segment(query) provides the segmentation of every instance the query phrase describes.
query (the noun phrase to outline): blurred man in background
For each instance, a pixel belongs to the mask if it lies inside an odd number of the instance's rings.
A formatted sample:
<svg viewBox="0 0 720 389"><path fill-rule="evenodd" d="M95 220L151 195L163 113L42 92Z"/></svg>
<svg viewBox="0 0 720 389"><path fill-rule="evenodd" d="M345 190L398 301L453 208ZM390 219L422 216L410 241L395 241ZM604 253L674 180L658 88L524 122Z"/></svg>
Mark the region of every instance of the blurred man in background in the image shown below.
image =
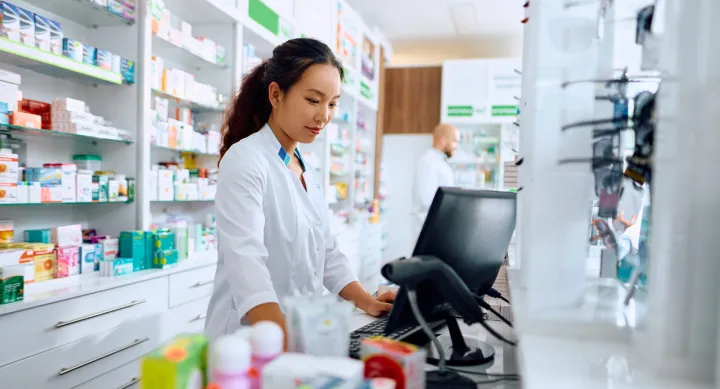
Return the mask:
<svg viewBox="0 0 720 389"><path fill-rule="evenodd" d="M440 124L434 128L432 148L424 152L417 163L413 191L413 209L412 213L415 237L419 235L437 189L443 187L454 186L454 178L452 169L446 160L452 157L458 146L459 136L457 128L447 124Z"/></svg>

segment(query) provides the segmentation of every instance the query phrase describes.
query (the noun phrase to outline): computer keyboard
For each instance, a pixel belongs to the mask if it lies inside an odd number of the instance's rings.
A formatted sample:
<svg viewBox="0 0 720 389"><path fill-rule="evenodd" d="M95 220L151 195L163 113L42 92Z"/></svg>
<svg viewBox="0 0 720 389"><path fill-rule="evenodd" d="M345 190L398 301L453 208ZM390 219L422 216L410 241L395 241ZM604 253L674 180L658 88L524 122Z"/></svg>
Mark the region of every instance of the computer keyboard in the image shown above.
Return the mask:
<svg viewBox="0 0 720 389"><path fill-rule="evenodd" d="M387 318L383 318L366 325L354 331L350 334L349 349L349 358L360 359L361 343L363 339L375 336L384 336L384 330L388 320ZM386 336L387 338L407 341L409 337L419 332L422 333L422 328L418 326L407 326L409 327L402 328ZM432 331L435 331L445 326L445 320L438 321L429 323Z"/></svg>

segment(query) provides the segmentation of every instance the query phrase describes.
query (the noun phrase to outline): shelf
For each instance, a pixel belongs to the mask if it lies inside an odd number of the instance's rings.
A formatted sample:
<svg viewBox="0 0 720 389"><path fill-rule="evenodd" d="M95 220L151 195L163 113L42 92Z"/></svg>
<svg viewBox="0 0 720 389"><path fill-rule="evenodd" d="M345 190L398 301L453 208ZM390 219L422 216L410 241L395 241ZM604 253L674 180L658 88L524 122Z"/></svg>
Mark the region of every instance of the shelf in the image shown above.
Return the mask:
<svg viewBox="0 0 720 389"><path fill-rule="evenodd" d="M167 92L156 89L152 89L153 93L163 96L169 99L174 100L175 104L181 107L185 107L189 108L194 111L199 112L220 112L224 111L224 107L214 107L205 105L194 102L186 98L176 96L171 94Z"/></svg>
<svg viewBox="0 0 720 389"><path fill-rule="evenodd" d="M255 55L262 59L267 59L271 57L275 47L283 43L282 39L266 29L255 21L248 17L243 20L243 24L244 28L243 33L243 43L252 45L255 49Z"/></svg>
<svg viewBox="0 0 720 389"><path fill-rule="evenodd" d="M231 25L239 22L241 18L240 14L240 10L229 5L227 0L164 0L165 6L172 14L182 20L192 24L205 24L209 25L216 24L224 24Z"/></svg>
<svg viewBox="0 0 720 389"><path fill-rule="evenodd" d="M219 157L220 153L212 153L200 152L192 150L186 150L174 148L158 145L153 144L152 147L154 149L175 152L187 152L192 153L196 155L203 156L215 156Z"/></svg>
<svg viewBox="0 0 720 389"><path fill-rule="evenodd" d="M89 141L113 142L122 143L129 145L134 142L131 140L116 138L108 138L88 135L69 133L40 129L9 125L0 125L0 134L5 134L13 136L26 137L26 136L35 137L52 137L70 139Z"/></svg>
<svg viewBox="0 0 720 389"><path fill-rule="evenodd" d="M149 202L154 203L158 203L156 204L165 203L214 203L215 199L205 199L203 200L153 200Z"/></svg>
<svg viewBox="0 0 720 389"><path fill-rule="evenodd" d="M0 62L11 65L21 67L39 73L58 78L68 79L72 79L83 82L96 84L99 83L118 84L119 85L123 83L121 75L101 68L97 66L87 64L76 61L64 56L44 51L34 47L0 37Z"/></svg>
<svg viewBox="0 0 720 389"><path fill-rule="evenodd" d="M176 45L156 35L153 35L152 44L152 50L153 54L158 56L165 60L182 67L189 67L195 69L200 69L208 66L220 69L225 69L227 66L211 62L200 56L191 52L185 48Z"/></svg>
<svg viewBox="0 0 720 389"><path fill-rule="evenodd" d="M63 1L33 0L25 0L29 3L49 12L90 28L113 26L132 25L135 21L131 21L109 12L107 8L98 5L89 0L67 0Z"/></svg>
<svg viewBox="0 0 720 389"><path fill-rule="evenodd" d="M114 201L112 202L109 201L105 202L56 202L34 203L0 203L0 207L25 207L32 206L30 207L45 206L51 206L74 205L96 205L119 204L131 204L134 202L126 201Z"/></svg>

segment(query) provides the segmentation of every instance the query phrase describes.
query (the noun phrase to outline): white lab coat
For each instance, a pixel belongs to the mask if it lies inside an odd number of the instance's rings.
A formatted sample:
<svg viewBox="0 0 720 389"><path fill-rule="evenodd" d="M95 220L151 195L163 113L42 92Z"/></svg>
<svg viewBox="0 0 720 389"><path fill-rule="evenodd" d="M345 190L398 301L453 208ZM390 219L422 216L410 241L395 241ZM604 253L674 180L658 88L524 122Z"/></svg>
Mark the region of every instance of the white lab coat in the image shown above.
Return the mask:
<svg viewBox="0 0 720 389"><path fill-rule="evenodd" d="M436 192L439 187L450 187L454 186L454 175L452 169L447 161L447 156L442 152L434 148L431 148L424 152L417 163L414 182L412 219L413 221L413 235L416 240L421 231L424 222Z"/></svg>
<svg viewBox="0 0 720 389"><path fill-rule="evenodd" d="M238 142L227 151L220 164L216 205L219 256L213 291L207 313L205 331L212 341L222 334L231 333L238 329L247 312L257 305L274 302L282 304L282 299L287 296L309 296L322 294L326 288L335 295L350 283L357 280L346 256L339 251L330 230L327 206L320 181L313 176L312 169L308 167L303 175L307 188L306 192L297 176L286 166L290 159L283 149L269 126L265 125L260 131Z"/></svg>

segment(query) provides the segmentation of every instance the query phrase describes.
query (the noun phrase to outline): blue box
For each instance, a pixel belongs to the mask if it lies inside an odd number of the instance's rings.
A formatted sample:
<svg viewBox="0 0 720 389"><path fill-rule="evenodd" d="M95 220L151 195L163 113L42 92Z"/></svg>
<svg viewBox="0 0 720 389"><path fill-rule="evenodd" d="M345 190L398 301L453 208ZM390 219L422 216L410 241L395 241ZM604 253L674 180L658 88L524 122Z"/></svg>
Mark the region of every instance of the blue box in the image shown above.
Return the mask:
<svg viewBox="0 0 720 389"><path fill-rule="evenodd" d="M96 65L101 68L110 71L112 67L112 60L113 54L106 50L96 49Z"/></svg>
<svg viewBox="0 0 720 389"><path fill-rule="evenodd" d="M63 38L63 55L74 60L79 62L83 62L83 49L84 45L78 41L68 38Z"/></svg>
<svg viewBox="0 0 720 389"><path fill-rule="evenodd" d="M135 80L135 62L124 58L122 58L121 63L121 75L123 79L125 84L134 84Z"/></svg>
<svg viewBox="0 0 720 389"><path fill-rule="evenodd" d="M97 64L96 59L96 49L93 47L86 44L83 47L83 57L82 62L87 63L85 64L95 65Z"/></svg>
<svg viewBox="0 0 720 389"><path fill-rule="evenodd" d="M47 18L49 24L50 38L50 51L55 54L59 55L63 55L63 40L64 36L62 24L56 21Z"/></svg>
<svg viewBox="0 0 720 389"><path fill-rule="evenodd" d="M30 46L35 46L35 20L34 13L19 7L17 7L20 33L20 42Z"/></svg>
<svg viewBox="0 0 720 389"><path fill-rule="evenodd" d="M50 24L48 19L38 14L34 14L35 32L35 46L42 50L50 52Z"/></svg>
<svg viewBox="0 0 720 389"><path fill-rule="evenodd" d="M16 6L5 1L0 1L0 12L2 31L2 36L14 41L20 42L20 30L19 11Z"/></svg>

